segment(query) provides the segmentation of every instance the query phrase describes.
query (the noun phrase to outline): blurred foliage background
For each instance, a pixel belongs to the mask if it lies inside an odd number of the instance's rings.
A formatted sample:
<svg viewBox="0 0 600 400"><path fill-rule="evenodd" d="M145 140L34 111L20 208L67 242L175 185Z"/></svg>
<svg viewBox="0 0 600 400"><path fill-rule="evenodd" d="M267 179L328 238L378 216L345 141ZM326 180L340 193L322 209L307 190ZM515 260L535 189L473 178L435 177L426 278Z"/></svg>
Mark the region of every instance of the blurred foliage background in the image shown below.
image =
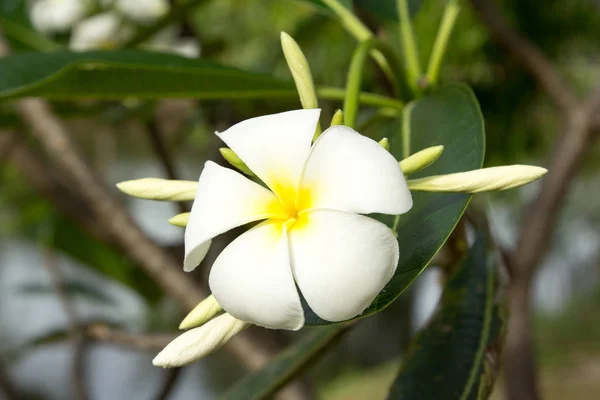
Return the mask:
<svg viewBox="0 0 600 400"><path fill-rule="evenodd" d="M31 399L71 399L69 383L72 348L68 344L68 317L56 295L44 263L58 263L81 320L132 332L170 332L178 322L182 311L118 249L95 238L63 215L54 202L36 192L5 152L0 154L0 371ZM546 399L597 399L600 395L600 227L600 182L597 175L599 148L597 141L588 151L580 175L575 179L549 252L537 274L535 289L535 342L538 352L542 393ZM178 178L196 180L204 160L218 158L218 140L212 133L249 117L298 108L296 99L276 100L197 101L183 100L108 102L52 102L89 160L109 184L147 176L167 176L148 133L159 130ZM279 36L283 30L295 38L305 53L317 84L342 87L356 42L325 9L298 0L205 0L178 25L176 34L197 39L202 58L290 80L289 72L280 49ZM492 40L485 26L481 25L468 3L463 3L442 70L442 80L466 82L473 88L482 107L487 133L486 166L516 163L545 164L559 127L555 109L528 74ZM384 398L400 364L409 336L423 326L434 309L440 294L440 275L431 266L408 293L383 312L363 321L302 378L319 399ZM516 28L537 45L580 94L600 83L600 3L596 0L558 0L530 1L504 0L501 6ZM91 398L152 398L171 377L150 366L153 353L101 342L89 345L87 374ZM218 353L184 370L175 382L172 399L213 398L243 373L227 354ZM536 187L477 198L489 209L492 227L506 245L514 243L526 204L532 199ZM165 223L177 210L174 205L121 198L142 228L161 245L177 250L181 245L182 231ZM0 26L14 52L27 51L44 40L33 33L24 1L0 0ZM425 0L413 5L415 30L424 64L434 39L445 1ZM366 24L397 45L395 22L385 10L378 14L360 6L366 1L355 1L355 11ZM10 111L10 102L0 103L0 130L17 130L22 141L38 148ZM378 139L399 128L398 122L383 119L368 124L362 133ZM362 88L379 94L387 91L376 68L369 68ZM13 24L32 32L31 41L18 40ZM326 121L341 104L329 101L322 104ZM283 345L300 334L275 335L272 340ZM68 43L66 34L48 38L61 45ZM501 398L502 381L498 382L493 398ZM367 111L359 116L359 125L371 119Z"/></svg>

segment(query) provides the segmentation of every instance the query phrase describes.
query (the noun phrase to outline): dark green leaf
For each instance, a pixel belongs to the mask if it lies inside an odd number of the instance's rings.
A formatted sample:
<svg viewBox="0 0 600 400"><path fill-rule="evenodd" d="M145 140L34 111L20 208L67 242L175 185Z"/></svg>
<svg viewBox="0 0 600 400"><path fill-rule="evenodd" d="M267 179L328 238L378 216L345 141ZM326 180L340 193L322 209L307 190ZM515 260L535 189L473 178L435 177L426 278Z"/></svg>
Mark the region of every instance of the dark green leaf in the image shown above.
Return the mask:
<svg viewBox="0 0 600 400"><path fill-rule="evenodd" d="M417 335L412 344L398 376L390 391L389 399L432 400L449 400L486 399L492 387L495 374L486 356L498 361L498 352L502 329L500 307L497 303L497 294L495 262L494 257L487 255L486 236L480 232L473 246L460 266L450 277L441 300L441 309L426 329Z"/></svg>
<svg viewBox="0 0 600 400"><path fill-rule="evenodd" d="M16 54L0 60L0 98L30 96L38 96L57 99L86 98L107 99L120 99L128 97L148 98L189 97L204 99L287 97L297 96L293 83L276 79L269 76L218 65L205 60L194 60L168 54L152 53L136 51L121 51L117 52L96 52L82 53L58 52L49 54L35 53Z"/></svg>
<svg viewBox="0 0 600 400"><path fill-rule="evenodd" d="M431 166L413 177L459 172L481 168L483 161L485 144L483 119L476 99L470 88L461 84L451 84L407 106L405 116L409 120L412 153L434 145L444 145L444 151L441 157ZM397 232L400 249L400 259L395 275L362 316L368 315L381 310L397 298L414 280L424 269L446 241L461 217L470 199L470 195L458 194L438 194L413 192L414 207L409 212L401 217ZM402 159L402 140L399 132L397 137L391 137L391 150L396 158ZM327 323L316 316L311 310L306 309L306 323L310 325ZM389 223L389 218L381 220Z"/></svg>
<svg viewBox="0 0 600 400"><path fill-rule="evenodd" d="M271 361L261 370L245 376L223 395L222 400L233 400L240 399L249 400L266 398L271 395L311 361L315 358L331 343L348 328L344 325L336 325L332 326L312 328L310 332L296 343L284 351Z"/></svg>

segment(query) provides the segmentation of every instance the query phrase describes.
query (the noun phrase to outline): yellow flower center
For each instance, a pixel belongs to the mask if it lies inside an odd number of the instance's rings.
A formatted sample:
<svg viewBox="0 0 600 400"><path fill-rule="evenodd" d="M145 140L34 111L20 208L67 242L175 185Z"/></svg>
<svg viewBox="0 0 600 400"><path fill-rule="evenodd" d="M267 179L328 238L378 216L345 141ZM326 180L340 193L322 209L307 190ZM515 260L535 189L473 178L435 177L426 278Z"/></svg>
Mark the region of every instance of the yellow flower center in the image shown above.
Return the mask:
<svg viewBox="0 0 600 400"><path fill-rule="evenodd" d="M299 222L304 220L302 212L311 208L311 191L307 189L302 189L298 191L294 185L282 184L271 184L271 188L275 194L278 200L271 205L271 220L281 221L282 224L285 224L288 230L293 226L297 226Z"/></svg>

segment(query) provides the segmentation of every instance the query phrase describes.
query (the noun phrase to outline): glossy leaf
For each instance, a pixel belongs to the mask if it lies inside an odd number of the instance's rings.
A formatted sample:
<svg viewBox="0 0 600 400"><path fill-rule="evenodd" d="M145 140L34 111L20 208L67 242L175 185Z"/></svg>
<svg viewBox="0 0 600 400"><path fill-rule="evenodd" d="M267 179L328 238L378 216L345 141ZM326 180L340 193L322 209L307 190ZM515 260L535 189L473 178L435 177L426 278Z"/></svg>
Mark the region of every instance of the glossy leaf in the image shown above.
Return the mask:
<svg viewBox="0 0 600 400"><path fill-rule="evenodd" d="M242 399L247 400L268 398L292 378L300 370L317 357L321 352L348 328L344 325L333 325L333 326L313 328L300 340L281 353L266 365L263 369L245 376L222 396L220 400L233 400Z"/></svg>
<svg viewBox="0 0 600 400"><path fill-rule="evenodd" d="M436 145L444 145L444 151L440 158L428 168L411 176L416 178L431 175L465 171L480 168L483 162L485 144L483 118L477 101L471 89L463 84L451 84L407 106L404 115L407 119L411 140L411 153ZM401 216L397 231L400 250L400 259L395 275L361 317L380 311L396 299L415 279L424 269L446 241L461 217L470 199L470 195L458 194L442 194L413 192L414 207L406 214ZM399 159L403 159L401 132L395 137L390 137L392 154ZM306 323L309 325L329 323L320 319L305 305ZM393 218L382 217L381 220L391 225Z"/></svg>
<svg viewBox="0 0 600 400"><path fill-rule="evenodd" d="M168 54L133 51L120 51L118 52L95 52L83 53L57 52L49 54L39 53L24 53L12 55L0 60L0 98L34 96L57 99L85 98L106 99L120 99L128 97L136 97L149 99L171 97L190 97L202 99L285 97L297 96L293 83L276 79L269 76L223 66L204 60L194 60Z"/></svg>
<svg viewBox="0 0 600 400"><path fill-rule="evenodd" d="M492 255L488 256L485 234L479 233L475 242L460 266L451 276L443 293L440 310L428 327L417 335L413 341L399 374L390 391L389 399L432 400L446 400L487 399L493 385L495 374L489 360L498 361L498 353L502 335L500 306L497 302L497 293L495 260Z"/></svg>

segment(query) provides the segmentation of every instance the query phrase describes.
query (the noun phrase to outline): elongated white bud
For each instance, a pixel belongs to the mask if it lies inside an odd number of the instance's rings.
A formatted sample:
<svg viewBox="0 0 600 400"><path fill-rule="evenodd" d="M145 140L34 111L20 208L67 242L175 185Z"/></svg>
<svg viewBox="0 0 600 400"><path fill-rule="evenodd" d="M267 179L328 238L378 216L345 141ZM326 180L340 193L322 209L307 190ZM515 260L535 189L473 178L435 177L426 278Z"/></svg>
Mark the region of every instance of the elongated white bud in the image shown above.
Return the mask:
<svg viewBox="0 0 600 400"><path fill-rule="evenodd" d="M168 368L184 366L200 359L220 347L245 328L251 324L238 320L229 314L223 314L200 327L187 331L175 339L164 348L153 360L153 365L161 367Z"/></svg>
<svg viewBox="0 0 600 400"><path fill-rule="evenodd" d="M194 200L196 193L198 183L195 181L173 180L169 180L157 178L145 178L141 179L121 182L116 185L119 190L131 196L144 199L166 201L189 201Z"/></svg>
<svg viewBox="0 0 600 400"><path fill-rule="evenodd" d="M284 55L294 80L303 108L308 109L318 108L318 103L315 89L309 65L307 60L297 43L291 36L284 32L281 32L281 43Z"/></svg>
<svg viewBox="0 0 600 400"><path fill-rule="evenodd" d="M184 213L178 214L168 220L169 223L175 226L180 227L186 227L188 223L190 216L191 212L188 212Z"/></svg>
<svg viewBox="0 0 600 400"><path fill-rule="evenodd" d="M184 319L178 328L183 330L190 329L202 325L208 321L221 311L222 311L222 308L214 297L215 296L211 295L198 304Z"/></svg>
<svg viewBox="0 0 600 400"><path fill-rule="evenodd" d="M408 157L400 162L400 166L405 176L414 173L423 169L430 165L434 162L439 158L443 151L444 147L440 145L427 148L416 153Z"/></svg>
<svg viewBox="0 0 600 400"><path fill-rule="evenodd" d="M458 173L434 176L407 181L409 189L417 191L438 192L451 192L474 193L506 190L521 186L536 180L545 174L547 170L541 167L524 165L511 165L509 166L494 167Z"/></svg>
<svg viewBox="0 0 600 400"><path fill-rule="evenodd" d="M234 151L229 148L224 147L219 149L220 152L224 159L231 165L239 170L245 174L249 176L255 176L253 172L249 168L239 157Z"/></svg>

